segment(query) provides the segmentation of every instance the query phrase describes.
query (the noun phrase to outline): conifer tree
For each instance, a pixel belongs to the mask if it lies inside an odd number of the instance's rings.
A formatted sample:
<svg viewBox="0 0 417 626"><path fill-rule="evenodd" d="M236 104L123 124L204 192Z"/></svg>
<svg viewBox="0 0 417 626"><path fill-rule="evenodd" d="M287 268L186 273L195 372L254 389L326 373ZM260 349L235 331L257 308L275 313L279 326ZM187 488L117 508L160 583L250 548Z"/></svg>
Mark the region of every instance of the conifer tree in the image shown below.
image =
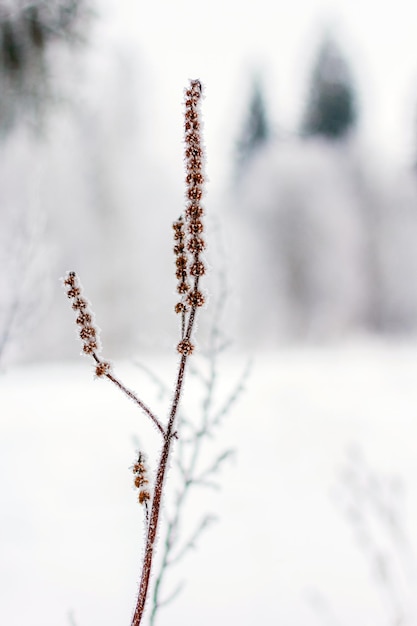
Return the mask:
<svg viewBox="0 0 417 626"><path fill-rule="evenodd" d="M37 126L41 119L40 114L43 106L50 96L49 76L50 72L47 61L47 52L53 42L64 40L68 42L80 41L89 11L86 7L88 0L33 0L29 2L22 0L15 0L12 4L4 0L0 0L0 137L7 135L22 117L28 116L33 126Z"/></svg>
<svg viewBox="0 0 417 626"><path fill-rule="evenodd" d="M349 68L334 40L327 36L323 41L320 47L311 77L309 95L301 130L304 136L321 136L331 140L343 140L354 127L357 119L357 108L356 97Z"/></svg>
<svg viewBox="0 0 417 626"><path fill-rule="evenodd" d="M258 149L267 142L271 135L271 129L266 109L265 98L262 85L259 76L256 75L252 81L251 91L247 116L242 131L241 135L237 143L237 172L239 176Z"/></svg>

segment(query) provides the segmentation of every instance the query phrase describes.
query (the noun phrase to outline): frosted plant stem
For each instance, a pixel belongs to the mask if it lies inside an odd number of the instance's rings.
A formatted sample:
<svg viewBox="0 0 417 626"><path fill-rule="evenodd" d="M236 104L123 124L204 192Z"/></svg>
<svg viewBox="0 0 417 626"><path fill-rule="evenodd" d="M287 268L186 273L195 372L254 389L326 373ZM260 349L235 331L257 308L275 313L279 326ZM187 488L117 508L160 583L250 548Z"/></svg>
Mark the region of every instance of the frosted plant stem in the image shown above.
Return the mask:
<svg viewBox="0 0 417 626"><path fill-rule="evenodd" d="M162 499L164 482L172 441L176 434L174 430L175 421L177 414L183 386L185 370L188 354L183 354L180 361L173 401L171 407L168 424L164 437L164 443L159 461L155 484L151 511L146 541L146 545L138 596L136 607L131 626L139 626L143 616L148 589L154 551L155 543L158 527L160 510ZM190 313L185 337L189 340L192 334L195 319L196 307L192 307ZM196 287L198 283L197 277L195 283Z"/></svg>
<svg viewBox="0 0 417 626"><path fill-rule="evenodd" d="M108 379L126 395L132 400L149 416L163 436L165 436L165 431L161 423L149 408L138 397L134 392L126 387L120 380L115 377L112 373L108 372L105 375ZM102 362L95 352L92 356L98 365Z"/></svg>
<svg viewBox="0 0 417 626"><path fill-rule="evenodd" d="M201 218L204 212L200 202L203 195L203 152L201 144L199 111L198 107L202 92L200 80L192 80L189 87L185 92L185 141L187 200L186 212L173 224L175 245L176 265L177 291L181 298L175 307L176 314L181 312L181 338L176 351L181 355L174 390L174 394L166 428L138 396L113 375L110 363L100 358L101 345L99 339L99 331L94 322L94 315L87 300L82 294L82 287L75 272L68 272L64 280L67 296L72 302L72 309L77 312L76 323L79 329L79 336L82 342L84 354L91 356L96 364L95 372L97 377L106 377L139 406L151 419L162 435L163 444L157 469L144 553L141 576L136 606L131 625L139 626L143 617L148 590L159 520L159 516L172 440L178 437L174 427L183 388L184 376L187 359L194 349L191 339L196 316L196 309L203 306L205 301L203 293L198 289L199 277L205 274L206 268L200 256L206 246L202 235L204 228ZM141 455L135 465L135 485L139 487L144 485ZM147 502L150 497L148 490L139 493L139 503ZM189 287L194 278L192 291Z"/></svg>
<svg viewBox="0 0 417 626"><path fill-rule="evenodd" d="M154 490L150 519L146 541L146 546L137 603L134 615L132 621L132 626L139 626L143 615L148 588L154 550L154 545L158 527L160 508L162 500L163 487L173 436L173 428L177 412L184 379L185 366L187 359L187 355L183 355L181 359L178 374L175 394L170 413L170 417L158 467Z"/></svg>

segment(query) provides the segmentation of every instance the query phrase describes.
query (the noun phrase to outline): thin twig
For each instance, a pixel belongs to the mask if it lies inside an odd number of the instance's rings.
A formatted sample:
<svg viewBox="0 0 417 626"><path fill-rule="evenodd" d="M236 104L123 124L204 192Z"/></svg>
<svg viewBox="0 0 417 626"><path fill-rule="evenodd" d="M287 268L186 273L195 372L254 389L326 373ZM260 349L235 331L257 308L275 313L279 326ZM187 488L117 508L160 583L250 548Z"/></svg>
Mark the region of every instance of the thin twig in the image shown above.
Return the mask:
<svg viewBox="0 0 417 626"><path fill-rule="evenodd" d="M134 363L137 367L141 369L157 387L158 389L158 399L161 400L166 396L171 393L171 390L168 386L154 371L149 368L143 363L139 361L135 360Z"/></svg>
<svg viewBox="0 0 417 626"><path fill-rule="evenodd" d="M137 404L151 419L163 436L165 436L165 429L153 413L138 397L133 391L129 389L118 379L112 374L108 372L105 376L119 388L123 393Z"/></svg>
<svg viewBox="0 0 417 626"><path fill-rule="evenodd" d="M167 565L173 565L180 561L185 555L188 551L195 548L197 541L203 532L207 529L209 525L217 521L217 517L212 515L206 515L201 521L196 528L187 542L174 557L172 557L167 561Z"/></svg>

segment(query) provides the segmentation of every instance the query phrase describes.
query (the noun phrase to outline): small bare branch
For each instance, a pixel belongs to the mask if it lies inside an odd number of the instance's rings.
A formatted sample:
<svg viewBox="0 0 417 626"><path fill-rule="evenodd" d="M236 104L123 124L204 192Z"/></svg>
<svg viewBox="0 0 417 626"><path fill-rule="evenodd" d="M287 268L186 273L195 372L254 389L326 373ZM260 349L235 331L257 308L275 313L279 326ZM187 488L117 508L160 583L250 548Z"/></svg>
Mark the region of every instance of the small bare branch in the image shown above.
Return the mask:
<svg viewBox="0 0 417 626"><path fill-rule="evenodd" d="M156 386L158 390L158 400L162 400L165 397L171 393L171 390L167 384L153 371L149 368L143 363L139 361L135 360L134 365L141 369Z"/></svg>
<svg viewBox="0 0 417 626"><path fill-rule="evenodd" d="M252 360L249 360L246 365L244 370L242 373L237 385L230 394L226 400L223 405L217 412L211 420L210 425L211 428L218 426L224 417L230 412L232 408L239 399L242 394L245 390L245 386L251 370L252 368Z"/></svg>
<svg viewBox="0 0 417 626"><path fill-rule="evenodd" d="M235 455L235 450L229 449L218 455L218 456L211 465L202 472L199 476L194 479L194 482L201 484L205 483L208 477L219 472L223 463L227 460L231 458Z"/></svg>
<svg viewBox="0 0 417 626"><path fill-rule="evenodd" d="M173 565L182 560L186 553L190 550L196 548L196 544L201 535L210 525L218 520L217 516L210 515L206 515L200 522L185 545L183 546L177 554L167 561L167 565Z"/></svg>
<svg viewBox="0 0 417 626"><path fill-rule="evenodd" d="M67 273L63 283L66 290L67 296L71 301L73 310L77 312L77 317L76 321L79 332L79 336L83 346L83 353L88 356L92 357L96 364L95 373L97 377L106 377L128 397L136 403L150 418L164 437L167 435L162 425L154 414L138 397L134 392L129 389L118 379L113 375L110 363L101 359L99 355L101 350L101 346L99 338L99 330L95 323L95 317L88 300L84 297L81 283L76 273L72 271Z"/></svg>
<svg viewBox="0 0 417 626"><path fill-rule="evenodd" d="M69 610L67 615L68 619L68 622L70 626L77 626L76 620L75 619L73 610Z"/></svg>
<svg viewBox="0 0 417 626"><path fill-rule="evenodd" d="M138 397L133 391L129 389L118 379L111 373L108 373L104 375L119 388L123 393L137 404L150 418L164 437L166 435L165 429L153 413Z"/></svg>
<svg viewBox="0 0 417 626"><path fill-rule="evenodd" d="M177 586L173 592L163 600L159 601L158 607L162 607L172 602L181 592L184 586L184 581L181 581Z"/></svg>

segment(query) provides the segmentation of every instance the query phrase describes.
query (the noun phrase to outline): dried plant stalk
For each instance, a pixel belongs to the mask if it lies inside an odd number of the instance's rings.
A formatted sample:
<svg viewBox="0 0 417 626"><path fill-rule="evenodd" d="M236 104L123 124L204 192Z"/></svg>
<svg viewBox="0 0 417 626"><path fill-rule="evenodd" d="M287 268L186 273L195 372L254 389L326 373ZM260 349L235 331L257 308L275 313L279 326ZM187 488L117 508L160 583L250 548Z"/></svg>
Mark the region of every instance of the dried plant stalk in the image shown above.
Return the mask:
<svg viewBox="0 0 417 626"><path fill-rule="evenodd" d="M187 203L185 213L174 225L175 238L176 276L179 281L177 290L182 299L176 306L176 311L181 314L180 340L177 346L180 359L168 421L165 426L137 395L114 376L111 364L101 358L99 336L90 305L83 295L81 284L75 272L69 272L64 280L68 298L72 301L72 307L77 313L77 323L84 353L92 357L95 363L95 372L97 377L106 377L139 406L150 418L161 434L163 442L152 495L148 487L148 482L142 452L134 466L135 485L139 490L139 502L145 505L147 516L147 531L138 596L131 626L139 626L143 617L147 597L167 468L173 440L178 437L175 427L178 410L183 389L185 371L187 362L194 349L192 339L197 309L204 304L205 299L199 285L200 279L205 272L205 266L201 256L205 246L203 235L204 228L202 220L203 210L201 203L204 182L203 167L203 151L200 130L200 114L199 109L202 93L201 82L193 79L185 93L185 134L186 190ZM151 504L148 519L148 504L149 500Z"/></svg>
<svg viewBox="0 0 417 626"><path fill-rule="evenodd" d="M174 394L165 435L165 439L159 462L155 484L146 543L144 559L137 603L131 626L139 626L143 615L147 594L154 550L154 545L158 527L160 509L162 498L164 481L173 437L175 435L174 426L183 387L185 369L188 357L192 352L194 347L191 341L192 333L195 321L196 310L201 304L196 301L191 301L187 317L185 334L177 346L178 351L181 355ZM185 129L185 136L187 167L187 195L190 200L188 208L193 207L193 212L189 211L187 218L188 224L192 224L194 214L202 215L202 209L200 202L202 195L202 184L204 180L202 170L202 153L198 104L201 97L202 90L200 81L191 81L190 87L186 92ZM195 261L199 259L199 255L204 247L204 240L199 238L202 244L198 251L193 252ZM195 276L192 294L196 293L198 289L199 276ZM192 242L195 237L191 236L188 243L188 249L192 248Z"/></svg>
<svg viewBox="0 0 417 626"><path fill-rule="evenodd" d="M224 464L234 456L234 449L224 448L212 453L211 458L206 456L205 449L219 433L222 423L240 397L244 390L251 366L250 360L246 363L236 381L224 396L221 391L219 383L222 368L221 361L230 343L223 330L222 317L228 294L224 273L220 273L214 289L216 296L211 303L211 321L206 341L200 348L197 362L190 366L189 373L194 391L198 391L200 402L199 409L194 407L192 415L187 415L182 406L178 419L178 428L181 434L171 470L176 473L175 496L171 506L165 506L166 523L164 529L160 531L161 557L158 568L154 570L155 583L153 583L152 604L149 619L149 626L155 626L161 610L169 605L178 597L185 585L185 581L180 581L169 590L169 579L175 567L187 556L188 552L196 547L203 533L218 519L216 515L206 512L197 519L193 531L186 533L184 521L193 505L192 500L194 489L220 489L219 477ZM138 363L157 387L161 396L170 395L170 390L159 377Z"/></svg>

